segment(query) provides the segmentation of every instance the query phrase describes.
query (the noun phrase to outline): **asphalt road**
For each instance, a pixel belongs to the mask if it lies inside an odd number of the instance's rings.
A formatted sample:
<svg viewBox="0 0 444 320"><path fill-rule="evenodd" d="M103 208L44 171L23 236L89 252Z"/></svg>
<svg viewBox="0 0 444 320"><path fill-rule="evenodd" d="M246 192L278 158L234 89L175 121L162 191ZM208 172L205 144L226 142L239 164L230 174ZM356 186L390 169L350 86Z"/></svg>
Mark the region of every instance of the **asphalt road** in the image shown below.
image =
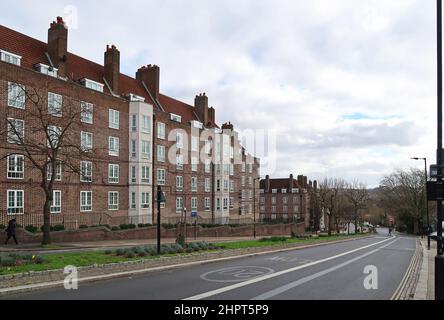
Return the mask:
<svg viewBox="0 0 444 320"><path fill-rule="evenodd" d="M415 250L415 238L399 235L387 238L387 230L381 229L379 234L369 238L315 247L225 261L165 271L152 272L136 276L91 283L79 283L78 290L66 290L62 288L49 289L5 297L9 299L47 299L51 300L66 299L143 299L154 300L158 299L175 300L181 299L242 300L254 299L259 300L273 299L284 300L304 299L313 300L322 299L347 300L366 299L389 300L398 287L407 269Z"/></svg>

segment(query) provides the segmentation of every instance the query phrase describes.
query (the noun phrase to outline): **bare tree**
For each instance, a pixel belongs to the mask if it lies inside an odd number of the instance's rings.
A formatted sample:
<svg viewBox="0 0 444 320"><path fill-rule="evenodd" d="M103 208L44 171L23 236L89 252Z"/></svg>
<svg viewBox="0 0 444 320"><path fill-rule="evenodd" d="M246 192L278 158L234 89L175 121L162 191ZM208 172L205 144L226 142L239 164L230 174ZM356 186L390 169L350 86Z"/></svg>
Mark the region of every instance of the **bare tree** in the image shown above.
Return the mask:
<svg viewBox="0 0 444 320"><path fill-rule="evenodd" d="M42 209L43 219L43 236L42 243L47 244L51 243L50 232L51 208L53 200L54 183L59 172L81 174L85 179L89 179L88 171L100 160L100 150L105 148L93 147L87 134L81 136L83 122L92 115L92 109L86 104L81 103L78 98L52 94L48 92L63 92L63 88L58 88L50 85L50 81L40 84L39 89L8 82L8 105L5 118L0 125L0 136L7 138L1 142L0 147L6 150L2 157L7 157L12 154L19 154L24 156L24 162L38 172L40 185L44 193L44 204ZM81 160L88 161L84 167L80 165Z"/></svg>
<svg viewBox="0 0 444 320"><path fill-rule="evenodd" d="M360 211L366 208L368 204L369 198L369 194L366 185L356 180L352 182L346 184L345 193L344 192L345 197L349 200L353 208L354 221L355 227L355 233L357 232L358 224L360 217Z"/></svg>
<svg viewBox="0 0 444 320"><path fill-rule="evenodd" d="M337 220L340 204L340 193L346 183L342 179L330 178L331 179L326 178L320 185L319 192L319 198L320 204L328 218L328 234L331 235L332 226L333 220Z"/></svg>

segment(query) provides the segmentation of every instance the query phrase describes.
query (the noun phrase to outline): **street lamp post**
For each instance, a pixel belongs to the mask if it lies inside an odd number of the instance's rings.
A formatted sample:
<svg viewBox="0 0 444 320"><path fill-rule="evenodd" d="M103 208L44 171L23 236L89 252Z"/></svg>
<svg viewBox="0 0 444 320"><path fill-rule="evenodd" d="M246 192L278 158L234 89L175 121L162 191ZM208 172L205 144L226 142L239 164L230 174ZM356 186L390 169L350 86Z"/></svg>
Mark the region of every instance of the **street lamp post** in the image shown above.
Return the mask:
<svg viewBox="0 0 444 320"><path fill-rule="evenodd" d="M161 186L157 186L157 254L161 255L160 254L161 244L161 218L160 211L161 203L165 202L165 197L162 191L161 190Z"/></svg>
<svg viewBox="0 0 444 320"><path fill-rule="evenodd" d="M424 160L424 164L425 182L424 188L425 190L425 203L426 209L427 227L427 246L429 251L430 249L430 227L429 212L427 196L427 159L425 158L414 157L410 159L417 160Z"/></svg>
<svg viewBox="0 0 444 320"><path fill-rule="evenodd" d="M442 169L443 162L442 155L442 0L437 0L437 185L441 191L442 189L443 178ZM439 194L437 202L437 254L435 258L435 300L444 300L444 263L442 235L443 207L443 203L442 194Z"/></svg>

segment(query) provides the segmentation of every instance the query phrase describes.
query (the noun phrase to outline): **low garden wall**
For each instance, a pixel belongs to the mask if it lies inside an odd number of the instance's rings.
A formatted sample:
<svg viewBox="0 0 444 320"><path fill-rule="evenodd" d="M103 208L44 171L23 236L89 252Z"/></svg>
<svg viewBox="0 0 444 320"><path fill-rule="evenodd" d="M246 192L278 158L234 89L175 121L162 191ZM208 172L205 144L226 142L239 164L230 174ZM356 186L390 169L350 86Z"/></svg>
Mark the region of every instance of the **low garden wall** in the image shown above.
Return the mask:
<svg viewBox="0 0 444 320"><path fill-rule="evenodd" d="M157 237L157 230L156 226L123 230L113 231L103 226L95 227L76 230L60 231L51 231L51 239L53 243L64 243L88 241L119 240L154 239ZM207 227L197 226L195 231L195 226L187 226L186 231L187 237L193 238L196 231L197 237L247 237L253 235L254 228L253 224L233 227L229 226ZM305 227L304 223L296 224L284 224L256 225L256 236L291 235L292 231L295 234L303 234ZM42 233L31 233L21 228L17 230L17 237L20 243L39 243L42 239ZM161 227L161 234L162 238L176 238L180 231L180 228L167 228ZM14 243L11 238L10 243ZM5 238L7 233L4 233Z"/></svg>

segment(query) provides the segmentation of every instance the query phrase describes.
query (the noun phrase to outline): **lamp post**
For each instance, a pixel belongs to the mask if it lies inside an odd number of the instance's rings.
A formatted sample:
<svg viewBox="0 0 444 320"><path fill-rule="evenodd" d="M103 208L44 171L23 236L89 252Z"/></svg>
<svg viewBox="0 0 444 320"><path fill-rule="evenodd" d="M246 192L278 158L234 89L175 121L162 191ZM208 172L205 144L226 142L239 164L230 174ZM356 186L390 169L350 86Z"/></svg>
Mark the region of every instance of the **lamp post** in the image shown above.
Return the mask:
<svg viewBox="0 0 444 320"><path fill-rule="evenodd" d="M253 236L255 240L256 238L256 212L255 208L256 208L255 202L256 197L255 188L256 184L256 180L260 180L262 178L260 177L255 177L253 183L253 222L254 220L253 227Z"/></svg>
<svg viewBox="0 0 444 320"><path fill-rule="evenodd" d="M410 159L417 160L424 160L424 164L425 182L424 188L425 198L426 213L427 223L427 246L429 251L430 249L430 228L429 213L427 195L427 159L425 158L413 157Z"/></svg>
<svg viewBox="0 0 444 320"><path fill-rule="evenodd" d="M165 197L162 191L161 190L161 186L157 186L157 254L160 255L161 241L161 218L160 211L161 203L165 202Z"/></svg>
<svg viewBox="0 0 444 320"><path fill-rule="evenodd" d="M442 190L443 177L442 168L443 163L442 154L442 0L437 0L437 187ZM435 300L444 300L444 263L442 235L443 207L443 195L439 194L437 202L437 254L435 257Z"/></svg>

